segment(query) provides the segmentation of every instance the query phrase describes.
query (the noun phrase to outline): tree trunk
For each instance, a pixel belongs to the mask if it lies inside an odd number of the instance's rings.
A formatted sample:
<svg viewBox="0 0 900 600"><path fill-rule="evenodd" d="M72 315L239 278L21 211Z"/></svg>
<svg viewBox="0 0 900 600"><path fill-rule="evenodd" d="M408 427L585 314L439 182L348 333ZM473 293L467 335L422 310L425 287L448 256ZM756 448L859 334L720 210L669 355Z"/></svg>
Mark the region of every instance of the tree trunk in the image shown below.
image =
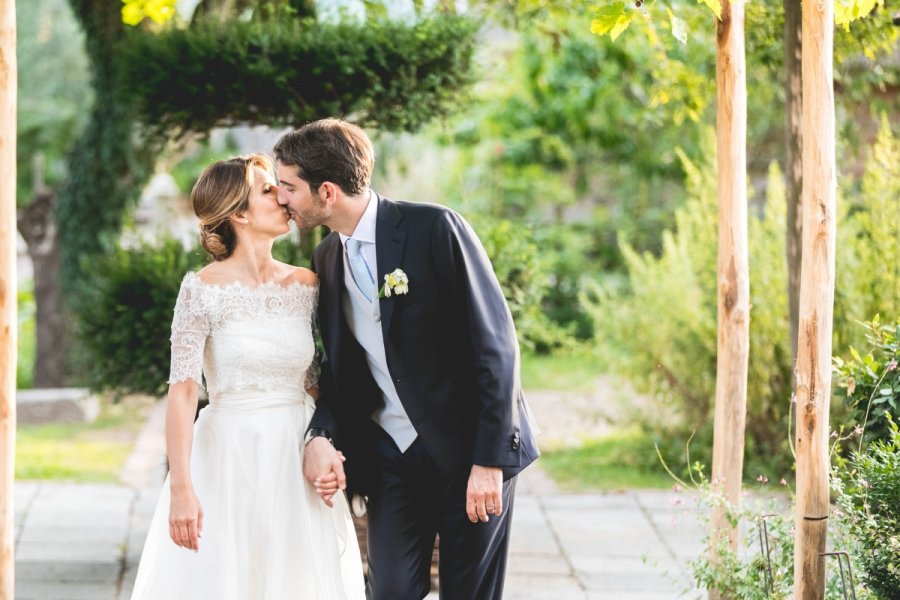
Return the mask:
<svg viewBox="0 0 900 600"><path fill-rule="evenodd" d="M787 211L786 236L786 254L788 269L788 288L792 358L792 365L796 364L799 315L799 305L802 233L802 142L801 131L802 109L801 57L802 53L801 26L801 0L783 0L785 19L784 28L785 108L786 119L785 128L785 166Z"/></svg>
<svg viewBox="0 0 900 600"><path fill-rule="evenodd" d="M64 383L65 355L63 311L59 274L60 263L55 221L55 196L50 190L42 190L36 194L34 199L18 216L19 231L27 243L29 255L33 262L34 272L34 292L36 307L36 328L37 338L33 385L37 388L63 387Z"/></svg>
<svg viewBox="0 0 900 600"><path fill-rule="evenodd" d="M0 600L14 600L14 508L13 504L16 419L16 375L17 301L15 209L16 205L16 116L17 88L16 33L15 0L0 0Z"/></svg>
<svg viewBox="0 0 900 600"><path fill-rule="evenodd" d="M831 382L833 310L835 271L836 209L835 123L833 85L833 0L819 0L815 2L804 2L802 8L802 96L803 241L799 317L798 356L796 370L796 425L795 442L797 465L796 541L794 560L794 597L798 600L824 599L825 571L826 530L829 507L828 471L829 406Z"/></svg>
<svg viewBox="0 0 900 600"><path fill-rule="evenodd" d="M717 125L718 222L718 344L712 480L714 488L721 490L730 504L739 505L742 477L749 343L749 273L746 183L746 97L743 0L727 1L722 2L721 19L717 21ZM728 523L724 508L714 510L712 521L713 536L728 536L732 548L737 551L740 531ZM720 598L719 592L710 591L710 598ZM710 559L717 561L715 554Z"/></svg>

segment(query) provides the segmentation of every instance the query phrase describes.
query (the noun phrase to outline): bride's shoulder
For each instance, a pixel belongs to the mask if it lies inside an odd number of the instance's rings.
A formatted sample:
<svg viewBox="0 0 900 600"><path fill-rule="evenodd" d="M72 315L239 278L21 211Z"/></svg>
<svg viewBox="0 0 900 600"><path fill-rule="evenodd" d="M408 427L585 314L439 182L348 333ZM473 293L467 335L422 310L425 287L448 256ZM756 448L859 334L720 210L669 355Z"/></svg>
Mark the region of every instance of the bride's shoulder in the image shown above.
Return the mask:
<svg viewBox="0 0 900 600"><path fill-rule="evenodd" d="M284 265L287 269L287 275L285 279L286 283L289 284L298 283L303 285L315 287L318 286L319 280L316 274L312 271L306 268L289 265Z"/></svg>

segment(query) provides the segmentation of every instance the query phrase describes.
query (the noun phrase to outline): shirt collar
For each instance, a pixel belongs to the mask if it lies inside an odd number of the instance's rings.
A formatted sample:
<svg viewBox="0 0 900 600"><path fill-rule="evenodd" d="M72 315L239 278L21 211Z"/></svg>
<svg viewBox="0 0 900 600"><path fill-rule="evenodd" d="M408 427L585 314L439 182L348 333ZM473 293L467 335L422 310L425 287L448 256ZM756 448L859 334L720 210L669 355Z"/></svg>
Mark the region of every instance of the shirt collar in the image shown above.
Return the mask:
<svg viewBox="0 0 900 600"><path fill-rule="evenodd" d="M378 200L377 196L373 191L369 190L369 199L365 210L351 237L341 233L340 237L342 244L346 244L347 239L350 237L365 243L376 243L376 227Z"/></svg>

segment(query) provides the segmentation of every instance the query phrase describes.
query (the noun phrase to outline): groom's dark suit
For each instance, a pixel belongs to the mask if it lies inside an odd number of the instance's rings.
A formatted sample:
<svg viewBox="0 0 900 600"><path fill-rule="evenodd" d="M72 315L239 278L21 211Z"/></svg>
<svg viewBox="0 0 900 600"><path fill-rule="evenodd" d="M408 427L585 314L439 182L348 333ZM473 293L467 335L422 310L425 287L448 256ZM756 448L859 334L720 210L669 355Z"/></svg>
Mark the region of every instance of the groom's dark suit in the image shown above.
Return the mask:
<svg viewBox="0 0 900 600"><path fill-rule="evenodd" d="M516 335L511 316L489 261L474 232L459 215L443 207L378 199L376 232L377 280L380 287L385 275L400 267L409 277L409 293L380 299L380 317L386 360L396 392L419 437L404 453L371 418L384 400L370 372L363 349L348 326L344 310L344 252L339 234L332 232L315 250L312 266L320 278L319 320L326 353L320 380L320 397L310 427L328 429L347 458L348 492L369 496L370 592L376 600L421 599L427 592L428 564L436 531L441 537L441 586L443 598L466 600L501 597L515 475L539 456L521 389ZM466 483L473 464L502 468L504 476L504 514L485 523L470 524L465 512Z"/></svg>

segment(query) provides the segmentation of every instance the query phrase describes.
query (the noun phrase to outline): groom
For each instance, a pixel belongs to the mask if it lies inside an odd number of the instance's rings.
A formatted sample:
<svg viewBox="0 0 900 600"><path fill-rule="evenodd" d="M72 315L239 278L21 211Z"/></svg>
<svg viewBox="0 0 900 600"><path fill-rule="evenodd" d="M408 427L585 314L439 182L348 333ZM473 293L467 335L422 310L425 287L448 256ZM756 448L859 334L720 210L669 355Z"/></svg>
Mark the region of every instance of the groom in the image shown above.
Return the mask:
<svg viewBox="0 0 900 600"><path fill-rule="evenodd" d="M274 147L280 181L279 198L302 229L324 224L332 231L315 250L311 266L320 279L319 320L327 358L323 361L319 400L307 434L303 471L327 503L339 488L368 499L369 599L374 600L419 600L428 594L431 557L436 533L440 538L440 596L452 600L500 599L502 595L516 475L539 455L521 388L517 340L512 318L485 251L467 222L454 212L441 206L390 201L368 189L375 158L371 141L359 127L337 119L323 119L283 136Z"/></svg>

